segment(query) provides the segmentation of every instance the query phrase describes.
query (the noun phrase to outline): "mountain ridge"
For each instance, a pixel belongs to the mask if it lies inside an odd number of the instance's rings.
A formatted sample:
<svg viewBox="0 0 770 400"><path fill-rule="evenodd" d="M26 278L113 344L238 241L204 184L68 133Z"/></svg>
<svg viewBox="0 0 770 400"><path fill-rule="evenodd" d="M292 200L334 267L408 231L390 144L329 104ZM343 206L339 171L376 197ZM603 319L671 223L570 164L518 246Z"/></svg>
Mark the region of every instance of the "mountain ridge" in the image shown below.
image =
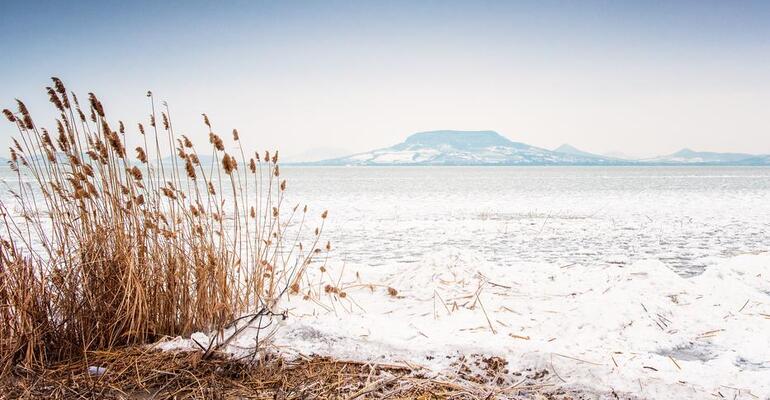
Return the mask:
<svg viewBox="0 0 770 400"><path fill-rule="evenodd" d="M597 165L616 164L620 161L596 155L589 156L561 153L511 140L492 130L469 131L449 130L439 130L414 133L402 142L392 146L339 158L312 163L318 165L580 165L584 164Z"/></svg>
<svg viewBox="0 0 770 400"><path fill-rule="evenodd" d="M568 144L564 144L552 150L514 141L492 130L437 130L418 132L407 136L405 140L392 146L316 162L296 163L306 165L395 166L434 165L502 166L527 165L713 165L770 165L770 155L739 153L699 152L686 147L669 155L640 159L626 159L586 152Z"/></svg>
<svg viewBox="0 0 770 400"><path fill-rule="evenodd" d="M584 151L577 148L567 143L564 143L558 147L553 150L555 152L576 155L594 158L614 158L605 155L601 155Z"/></svg>
<svg viewBox="0 0 770 400"><path fill-rule="evenodd" d="M754 158L763 156L745 153L732 153L708 152L696 151L686 147L676 152L668 155L666 155L640 160L647 162L673 163L682 164L690 164L729 163L739 163Z"/></svg>

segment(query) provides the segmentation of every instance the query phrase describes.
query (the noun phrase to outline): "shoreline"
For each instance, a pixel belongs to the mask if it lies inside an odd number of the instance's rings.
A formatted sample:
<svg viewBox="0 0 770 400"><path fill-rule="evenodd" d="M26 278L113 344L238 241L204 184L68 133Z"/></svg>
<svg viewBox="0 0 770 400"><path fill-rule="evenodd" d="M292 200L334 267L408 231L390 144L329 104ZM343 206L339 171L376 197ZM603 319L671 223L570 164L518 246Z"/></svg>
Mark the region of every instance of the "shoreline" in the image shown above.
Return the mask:
<svg viewBox="0 0 770 400"><path fill-rule="evenodd" d="M346 266L341 288L348 286L349 308L345 308L346 299L332 298L332 312L293 297L285 304L291 316L276 333L275 345L302 353L391 362L403 361L441 373L452 372L452 361L471 354L504 358L512 370L545 369L558 376L559 383L603 393L624 393L642 398L681 398L724 394L738 399L770 396L770 360L770 272L770 253L724 258L698 276L682 278L660 261L642 261L629 265L564 267L529 263L504 271L466 251L439 251L416 265L399 266L391 271ZM390 286L398 291L395 297L386 292Z"/></svg>

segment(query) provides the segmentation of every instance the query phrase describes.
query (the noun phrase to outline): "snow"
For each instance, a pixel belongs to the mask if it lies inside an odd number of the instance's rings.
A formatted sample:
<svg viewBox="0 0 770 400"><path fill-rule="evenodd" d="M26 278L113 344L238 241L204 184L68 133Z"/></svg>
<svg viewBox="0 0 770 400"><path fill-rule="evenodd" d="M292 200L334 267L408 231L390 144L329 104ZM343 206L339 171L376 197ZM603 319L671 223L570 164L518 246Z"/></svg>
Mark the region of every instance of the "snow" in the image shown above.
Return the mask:
<svg viewBox="0 0 770 400"><path fill-rule="evenodd" d="M288 356L303 353L422 366L451 379L458 357L475 353L506 357L511 372L528 368L551 370L550 383L584 388L601 393L623 392L646 399L698 399L705 398L770 399L770 267L769 228L770 170L754 168L346 168L286 169L296 199L313 199L316 210L322 205L331 210L325 235L336 249L324 281L341 279L345 300L322 294L319 305L295 295L282 305L290 310L290 316L275 333L274 344ZM238 354L253 345L254 331L247 331L229 350ZM163 346L190 346L180 339ZM309 278L319 293L320 276ZM388 296L387 287L398 290L397 297Z"/></svg>
<svg viewBox="0 0 770 400"><path fill-rule="evenodd" d="M638 261L630 265L568 265L523 263L504 267L479 259L474 253L454 248L442 248L417 262L380 268L346 265L340 281L348 297L342 299L324 294L321 299L323 306L295 295L282 305L289 310L289 318L275 331L274 344L288 353L315 354L368 361L403 362L451 377L451 363L461 355L479 354L505 357L512 371L541 367L552 372L553 383L605 393L617 392L651 399L724 397L770 399L770 253L715 260L703 274L685 279L657 260ZM253 343L253 332L247 332L228 350L240 354ZM388 296L387 287L397 289L397 296ZM166 348L184 345L184 341L178 341ZM309 279L318 283L318 276Z"/></svg>
<svg viewBox="0 0 770 400"><path fill-rule="evenodd" d="M770 169L760 168L649 167L637 168L460 167L340 168L285 168L290 185L288 204L309 202L314 210L330 209L330 213L324 236L334 244L336 261L386 268L395 264L421 261L422 256L447 245L475 251L479 257L502 266L528 261L539 263L601 265L608 263L628 263L646 259L659 259L682 275L699 273L713 261L713 256L728 257L738 254L770 250Z"/></svg>
<svg viewBox="0 0 770 400"><path fill-rule="evenodd" d="M316 293L322 293L316 303L295 295L280 305L289 310L289 319L276 324L272 343L289 357L299 353L395 363L405 362L451 379L460 355L482 354L506 357L511 371L533 368L551 371L550 382L604 393L621 392L648 399L696 399L705 398L770 399L770 170L763 168L411 168L285 168L290 184L288 204L311 200L311 210L331 210L324 233L335 249L323 277L315 265L309 278ZM211 339L200 331L189 338L174 338L157 345L161 349L197 348ZM254 345L255 329L248 329L225 350L244 356ZM343 299L323 293L323 283L339 281L347 296ZM389 286L397 290L397 297L387 295Z"/></svg>

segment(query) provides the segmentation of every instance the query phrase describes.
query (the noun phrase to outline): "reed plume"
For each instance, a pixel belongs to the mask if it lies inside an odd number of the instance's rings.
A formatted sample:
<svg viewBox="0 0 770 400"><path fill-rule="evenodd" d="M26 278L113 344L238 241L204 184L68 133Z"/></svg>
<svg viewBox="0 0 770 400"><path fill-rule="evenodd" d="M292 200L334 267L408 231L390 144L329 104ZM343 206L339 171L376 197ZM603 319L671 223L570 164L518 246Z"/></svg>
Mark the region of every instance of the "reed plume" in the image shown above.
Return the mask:
<svg viewBox="0 0 770 400"><path fill-rule="evenodd" d="M19 140L14 139L9 162L20 184L10 192L14 200L0 204L0 377L18 364L31 368L117 346L147 343L165 336L188 335L199 330L220 334L235 321L251 315L269 319L276 312L281 299L291 293L320 250L318 238L327 214L323 213L314 234L304 235L306 206L301 221L294 221L295 212L282 212L286 181L279 181L278 152L248 160L251 177L238 171L238 159L227 153L207 171L189 137L175 138L168 108L161 115L164 130L158 133L152 92L148 92L152 107L148 132L140 122L132 135L120 121L117 131L112 130L102 103L93 92L88 94L88 120L73 92L70 97L61 79L53 78L53 86L45 90L60 117L56 122L58 135L55 143L49 132L36 126L24 102L17 101L17 113L4 108L3 115L19 131ZM209 117L202 115L215 157L226 148L223 140L211 131ZM129 160L125 148L129 140L143 143L136 147L136 161ZM233 139L240 144L238 132L233 129Z"/></svg>

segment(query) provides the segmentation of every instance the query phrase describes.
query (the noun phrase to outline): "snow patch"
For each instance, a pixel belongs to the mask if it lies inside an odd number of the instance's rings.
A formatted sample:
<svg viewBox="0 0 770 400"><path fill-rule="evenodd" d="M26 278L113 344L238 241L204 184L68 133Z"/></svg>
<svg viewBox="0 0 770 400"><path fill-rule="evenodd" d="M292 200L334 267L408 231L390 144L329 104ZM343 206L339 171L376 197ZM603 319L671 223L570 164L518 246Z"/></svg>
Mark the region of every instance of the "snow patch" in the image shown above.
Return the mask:
<svg viewBox="0 0 770 400"><path fill-rule="evenodd" d="M720 261L695 278L683 278L659 261L651 260L622 265L564 267L551 264L525 264L501 268L466 251L445 248L417 262L380 268L347 266L344 280L349 299L338 299L335 313L322 311L312 303L293 298L290 303L290 318L276 336L276 344L307 354L317 354L376 361L405 362L445 373L450 372L451 361L461 354L484 354L506 357L511 369L544 368L555 372L552 382L591 388L600 392L618 391L645 398L703 398L720 393L731 398L768 398L770 389L770 254L744 256ZM387 286L398 290L397 297L387 295Z"/></svg>

